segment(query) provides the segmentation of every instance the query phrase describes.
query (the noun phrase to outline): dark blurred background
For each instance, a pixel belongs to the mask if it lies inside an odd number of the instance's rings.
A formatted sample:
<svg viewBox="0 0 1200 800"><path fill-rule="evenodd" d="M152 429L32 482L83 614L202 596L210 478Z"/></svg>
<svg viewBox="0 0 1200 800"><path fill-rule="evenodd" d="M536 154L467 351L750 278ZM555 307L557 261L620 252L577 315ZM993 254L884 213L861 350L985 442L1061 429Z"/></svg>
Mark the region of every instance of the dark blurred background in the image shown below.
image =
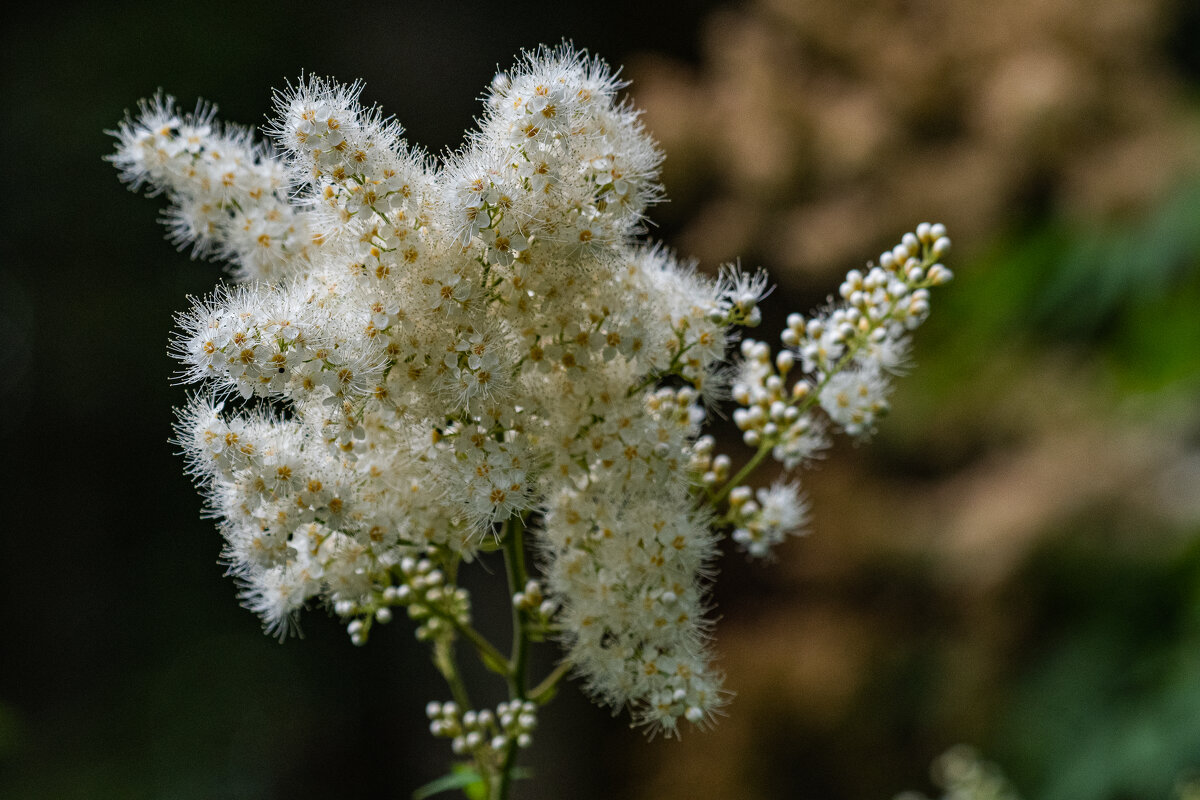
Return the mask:
<svg viewBox="0 0 1200 800"><path fill-rule="evenodd" d="M1026 800L1118 800L1167 797L1200 772L1200 6L1190 0L863 0L585 4L291 3L277 7L217 0L205 3L33 4L2 27L2 121L10 145L0 283L0 425L6 469L0 711L0 798L402 798L443 772L450 750L425 732L422 706L445 692L403 620L358 649L320 610L304 617L305 638L280 644L263 635L217 563L219 540L169 443L172 406L184 402L165 349L173 314L214 284L220 268L173 252L156 223L158 203L125 192L104 156L123 111L162 86L189 108L199 96L218 103L222 119L261 125L274 88L303 70L366 81L364 97L398 116L413 140L436 152L459 144L485 84L523 48L569 39L624 67L648 126L665 147L668 203L654 210L654 233L712 270L733 257L769 268L778 284L761 335L772 340L787 312L820 303L846 269L866 261L922 219L948 224L957 280L939 292L890 416L871 446L841 445L804 478L816 509L812 535L785 545L775 563L748 565L734 553L721 562L717 648L736 698L715 731L649 743L568 686L542 718L523 798L880 798L930 786L928 763L952 744L969 741L1002 767ZM472 577L485 616L489 575Z"/></svg>

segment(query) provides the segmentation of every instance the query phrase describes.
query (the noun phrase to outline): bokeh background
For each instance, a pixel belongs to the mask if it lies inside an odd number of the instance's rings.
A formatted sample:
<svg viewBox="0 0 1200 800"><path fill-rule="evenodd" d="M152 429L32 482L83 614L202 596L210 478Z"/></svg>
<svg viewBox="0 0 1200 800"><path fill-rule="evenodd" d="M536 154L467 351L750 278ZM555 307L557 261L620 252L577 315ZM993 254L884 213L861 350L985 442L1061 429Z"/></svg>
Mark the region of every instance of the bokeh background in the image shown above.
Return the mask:
<svg viewBox="0 0 1200 800"><path fill-rule="evenodd" d="M686 3L252 3L213 0L199 5L146 2L29 5L0 32L6 165L0 286L0 424L5 465L0 652L0 798L403 798L444 771L449 749L424 731L423 704L443 693L421 647L400 620L360 650L318 610L304 618L305 639L279 644L262 634L217 562L219 541L169 444L171 407L184 401L165 348L173 313L214 284L220 268L173 252L156 224L157 204L124 191L103 156L123 111L161 86L189 105L199 96L219 103L223 119L261 125L273 88L304 70L366 81L365 97L398 116L413 139L436 151L459 144L485 84L523 48L568 39L624 66L633 96L667 153L663 177L671 202L654 210L654 234L711 270L733 258L767 267L777 282L761 335L772 339L787 312L819 305L845 269L863 263L921 220L945 221L955 242L956 281L939 293L889 417L871 446L840 445L804 479L816 510L811 533L762 566L730 553L719 566L717 650L736 698L715 731L649 743L568 686L544 715L521 798L872 798L931 786L928 764L951 745L968 741L1002 767L1025 800L1134 800L1169 797L1200 772L1200 6L1193 0L774 0ZM478 570L473 587L502 631L505 597L487 594L499 581ZM745 456L726 431L725 450Z"/></svg>

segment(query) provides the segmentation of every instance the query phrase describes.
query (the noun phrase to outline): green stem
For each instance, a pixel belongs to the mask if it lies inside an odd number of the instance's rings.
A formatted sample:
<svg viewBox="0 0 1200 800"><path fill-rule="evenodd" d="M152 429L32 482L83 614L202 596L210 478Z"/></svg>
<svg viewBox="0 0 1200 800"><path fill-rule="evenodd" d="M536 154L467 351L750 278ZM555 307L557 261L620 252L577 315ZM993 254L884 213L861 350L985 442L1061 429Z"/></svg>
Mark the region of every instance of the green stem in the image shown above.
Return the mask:
<svg viewBox="0 0 1200 800"><path fill-rule="evenodd" d="M765 442L760 445L758 450L755 454L742 468L735 476L728 481L718 494L712 497L710 504L714 509L739 485L760 465L772 448L771 443Z"/></svg>
<svg viewBox="0 0 1200 800"><path fill-rule="evenodd" d="M484 666L490 670L503 675L508 673L507 666L508 660L501 652L470 625L466 625L448 615L444 617L451 623L456 631L465 637L476 649Z"/></svg>
<svg viewBox="0 0 1200 800"><path fill-rule="evenodd" d="M683 355L697 343L685 344L685 336L683 330L676 332L678 347L667 367L660 371L653 371L642 380L627 391L627 397L632 397L646 388L678 372L680 361Z"/></svg>
<svg viewBox="0 0 1200 800"><path fill-rule="evenodd" d="M550 696L556 688L558 683L568 674L572 665L564 661L550 674L527 693L529 699L540 705L548 702Z"/></svg>
<svg viewBox="0 0 1200 800"><path fill-rule="evenodd" d="M524 701L527 697L525 688L529 638L526 631L524 611L514 604L512 608L512 623L513 629L512 650L507 677L510 701ZM506 533L504 541L505 561L510 598L523 590L528 579L525 561L523 538L524 522L520 516L513 516L506 524ZM508 800L517 757L518 748L515 741L509 741L502 764L492 790L492 800Z"/></svg>
<svg viewBox="0 0 1200 800"><path fill-rule="evenodd" d="M466 688L458 671L457 664L454 654L453 640L448 637L440 637L434 645L434 663L445 679L456 703L463 709L468 709L472 707Z"/></svg>

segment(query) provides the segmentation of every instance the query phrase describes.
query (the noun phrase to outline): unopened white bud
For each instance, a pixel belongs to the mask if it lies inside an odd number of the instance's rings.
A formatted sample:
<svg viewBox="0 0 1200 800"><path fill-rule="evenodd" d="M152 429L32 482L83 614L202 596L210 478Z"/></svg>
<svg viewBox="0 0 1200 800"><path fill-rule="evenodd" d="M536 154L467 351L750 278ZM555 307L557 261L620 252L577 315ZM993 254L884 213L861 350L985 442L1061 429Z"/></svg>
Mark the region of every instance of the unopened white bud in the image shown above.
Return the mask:
<svg viewBox="0 0 1200 800"><path fill-rule="evenodd" d="M939 263L930 267L928 275L930 281L936 285L941 285L947 283L953 278L953 273L948 269Z"/></svg>

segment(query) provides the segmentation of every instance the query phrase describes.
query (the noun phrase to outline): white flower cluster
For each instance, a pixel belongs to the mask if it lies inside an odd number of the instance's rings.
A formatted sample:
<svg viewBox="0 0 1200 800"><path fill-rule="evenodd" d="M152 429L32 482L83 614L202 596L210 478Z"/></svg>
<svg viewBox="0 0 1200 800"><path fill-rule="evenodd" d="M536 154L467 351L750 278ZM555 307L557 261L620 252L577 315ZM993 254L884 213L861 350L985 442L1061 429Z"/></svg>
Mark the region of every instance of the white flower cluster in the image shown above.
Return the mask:
<svg viewBox="0 0 1200 800"><path fill-rule="evenodd" d="M537 705L530 701L501 702L493 713L490 709L464 711L454 702L439 703L435 701L426 705L426 714L430 721L430 731L434 737L450 738L453 752L458 755L472 754L484 762L499 762L512 744L524 750L532 745L532 733L537 725Z"/></svg>
<svg viewBox="0 0 1200 800"><path fill-rule="evenodd" d="M736 525L730 538L752 557L763 557L768 555L774 546L782 542L787 536L803 529L808 518L808 503L801 495L798 485L791 483L779 483L768 489L759 488L755 493L747 486L738 486L729 494L730 520Z"/></svg>
<svg viewBox="0 0 1200 800"><path fill-rule="evenodd" d="M226 559L270 631L285 634L300 607L317 599L348 621L356 643L403 604L428 639L452 635L469 621L469 598L453 585L453 571L514 521L532 529L543 576L513 599L522 612L553 621L572 665L598 700L631 709L636 721L673 734L680 719L703 724L721 706L723 694L707 648L706 581L719 534L728 528L749 553L759 556L804 522L806 504L788 483L751 496L728 481L730 461L699 435L705 406L719 396L732 326L757 324L767 277L729 268L713 281L661 248L637 242L646 206L659 197L658 153L605 63L564 48L539 50L493 81L478 132L441 167L407 146L397 125L358 103L360 88L309 77L277 97L273 154L239 129L216 127L209 108L181 117L164 97L121 125L114 160L129 183L167 193L174 238L232 260L238 285L219 289L182 316L173 349L185 379L207 386L180 415L179 438L223 528ZM928 310L926 287L949 275L929 257L944 250L941 232L928 228L842 287L845 305L807 322L794 318L774 363L765 345L744 341L736 419L750 445L770 448L788 465L803 462L825 443L814 401L846 432L865 433L883 408L884 373L903 357L903 336ZM220 400L234 394L250 402L242 412L224 412ZM788 372L798 361L806 375L787 389Z"/></svg>
<svg viewBox="0 0 1200 800"><path fill-rule="evenodd" d="M166 219L172 241L181 247L191 245L196 256L213 255L232 264L234 276L242 280L261 278L272 280L305 268L315 243L308 217L289 202L286 169L268 148L254 141L252 130L214 122L215 107L200 103L194 113L182 116L170 96L160 94L141 103L137 120L127 119L114 133L120 144L111 159L134 190L147 185L152 195L165 192L171 204Z"/></svg>
<svg viewBox="0 0 1200 800"><path fill-rule="evenodd" d="M929 288L950 281L953 273L938 261L949 251L950 243L943 225L923 223L864 273L852 269L838 290L842 300L807 318L797 313L790 314L781 337L784 348L773 356L769 345L748 338L741 342L742 365L731 394L740 407L732 414L746 444L769 453L789 469L810 461L828 446L830 429L861 438L873 433L877 420L887 411L891 376L904 367L910 334L929 314ZM736 478L729 493L728 521L735 527L731 538L751 556L763 557L788 534L800 531L807 517L807 505L794 484L781 484L757 491L757 503L748 487L737 485ZM713 459L718 471L729 468Z"/></svg>

